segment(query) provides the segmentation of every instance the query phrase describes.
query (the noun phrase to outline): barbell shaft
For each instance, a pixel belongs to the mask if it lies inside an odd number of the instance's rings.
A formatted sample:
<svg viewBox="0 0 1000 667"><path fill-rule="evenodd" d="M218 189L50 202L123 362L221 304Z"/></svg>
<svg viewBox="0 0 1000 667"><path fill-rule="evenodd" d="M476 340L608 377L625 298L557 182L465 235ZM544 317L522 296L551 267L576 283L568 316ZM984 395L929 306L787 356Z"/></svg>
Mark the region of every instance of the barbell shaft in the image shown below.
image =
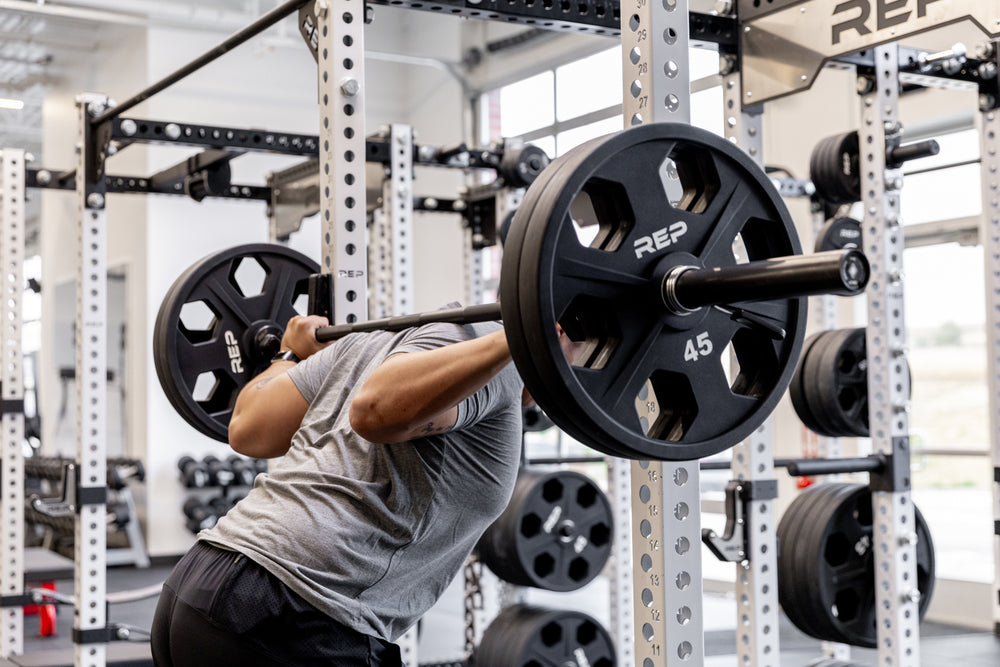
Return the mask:
<svg viewBox="0 0 1000 667"><path fill-rule="evenodd" d="M710 269L691 268L667 277L663 285L663 290L673 289L672 300L688 312L701 307L751 301L767 301L823 294L856 295L863 291L870 274L870 267L863 253L855 249L844 249L804 255L797 255ZM670 303L671 297L664 293L665 303Z"/></svg>
<svg viewBox="0 0 1000 667"><path fill-rule="evenodd" d="M440 322L463 324L501 320L500 303L489 303L449 309L438 310L354 323L322 327L316 330L316 337L319 342L328 342L352 333L378 331L398 331L426 324Z"/></svg>
<svg viewBox="0 0 1000 667"><path fill-rule="evenodd" d="M820 294L854 295L863 290L870 272L868 262L859 250L845 249L807 255L791 256L713 269L688 269L677 275L673 287L676 298L685 308L693 310L703 306L741 302L784 299ZM440 322L462 324L500 320L502 316L499 302L424 312L360 322L322 327L316 330L317 342L329 342L352 333L379 331L398 331L427 324Z"/></svg>

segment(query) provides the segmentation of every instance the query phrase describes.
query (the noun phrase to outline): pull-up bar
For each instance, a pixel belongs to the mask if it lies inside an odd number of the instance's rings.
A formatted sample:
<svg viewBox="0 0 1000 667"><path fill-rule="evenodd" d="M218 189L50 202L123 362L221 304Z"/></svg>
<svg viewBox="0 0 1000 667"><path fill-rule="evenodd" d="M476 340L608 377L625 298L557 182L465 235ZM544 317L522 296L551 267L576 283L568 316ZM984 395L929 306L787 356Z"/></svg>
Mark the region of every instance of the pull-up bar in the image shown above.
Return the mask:
<svg viewBox="0 0 1000 667"><path fill-rule="evenodd" d="M125 112L205 66L214 60L259 34L305 5L310 0L288 0L262 16L246 27L235 33L218 45L127 100L95 117L91 122L95 126Z"/></svg>

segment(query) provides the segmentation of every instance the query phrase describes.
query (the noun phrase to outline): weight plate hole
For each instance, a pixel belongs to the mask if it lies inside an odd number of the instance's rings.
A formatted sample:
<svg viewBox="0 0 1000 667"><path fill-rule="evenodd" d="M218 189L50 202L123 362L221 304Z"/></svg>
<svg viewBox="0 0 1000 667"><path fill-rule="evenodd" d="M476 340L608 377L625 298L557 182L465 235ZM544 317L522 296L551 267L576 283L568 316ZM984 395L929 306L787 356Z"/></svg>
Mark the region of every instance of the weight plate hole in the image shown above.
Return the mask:
<svg viewBox="0 0 1000 667"><path fill-rule="evenodd" d="M541 532L543 522L539 516L533 513L530 513L523 517L521 524L521 535L526 538L531 538L537 535Z"/></svg>
<svg viewBox="0 0 1000 667"><path fill-rule="evenodd" d="M254 257L246 257L238 260L230 275L230 281L243 297L257 296L263 293L267 275L265 268Z"/></svg>
<svg viewBox="0 0 1000 667"><path fill-rule="evenodd" d="M618 322L606 316L607 312L613 312L609 304L599 299L584 295L577 295L558 321L570 342L564 342L564 350L568 359L573 366L599 370L605 367L621 340L621 333Z"/></svg>
<svg viewBox="0 0 1000 667"><path fill-rule="evenodd" d="M547 502L552 503L558 502L563 497L564 487L562 483L557 479L551 479L544 484L542 490L542 496Z"/></svg>
<svg viewBox="0 0 1000 667"><path fill-rule="evenodd" d="M649 438L676 442L681 440L694 421L698 413L697 401L688 379L685 375L669 371L659 370L647 381L637 396L635 404L641 427ZM663 401L665 397L669 397L670 403Z"/></svg>
<svg viewBox="0 0 1000 667"><path fill-rule="evenodd" d="M575 196L570 205L570 213L578 239L583 246L608 252L613 252L618 249L624 239L634 226L635 216L629 202L628 193L621 184L592 177Z"/></svg>
<svg viewBox="0 0 1000 667"><path fill-rule="evenodd" d="M602 523L600 524L595 524L590 531L590 543L596 547L602 547L610 543L611 537L611 526Z"/></svg>
<svg viewBox="0 0 1000 667"><path fill-rule="evenodd" d="M540 633L543 644L548 647L553 647L562 642L563 633L562 628L559 624L553 622L546 625Z"/></svg>
<svg viewBox="0 0 1000 667"><path fill-rule="evenodd" d="M578 557L571 561L568 570L568 574L571 579L576 582L580 582L586 580L589 576L589 563L584 558Z"/></svg>
<svg viewBox="0 0 1000 667"><path fill-rule="evenodd" d="M193 344L204 342L211 339L215 326L218 321L218 315L203 301L199 300L186 303L181 307L179 319L179 329L188 340Z"/></svg>
<svg viewBox="0 0 1000 667"><path fill-rule="evenodd" d="M713 160L708 153L679 148L670 152L661 163L658 173L667 199L673 207L695 213L702 213L706 211L720 188L720 179Z"/></svg>
<svg viewBox="0 0 1000 667"><path fill-rule="evenodd" d="M536 575L539 579L545 579L554 573L556 562L554 558L549 553L543 553L535 558L533 568Z"/></svg>

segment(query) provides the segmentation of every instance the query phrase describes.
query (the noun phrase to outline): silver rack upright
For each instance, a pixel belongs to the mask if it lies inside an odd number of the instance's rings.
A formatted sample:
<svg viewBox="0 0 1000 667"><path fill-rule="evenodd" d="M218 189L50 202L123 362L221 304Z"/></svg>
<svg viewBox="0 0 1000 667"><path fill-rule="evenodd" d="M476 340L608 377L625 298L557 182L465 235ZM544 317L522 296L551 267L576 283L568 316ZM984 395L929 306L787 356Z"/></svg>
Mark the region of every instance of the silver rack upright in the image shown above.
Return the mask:
<svg viewBox="0 0 1000 667"><path fill-rule="evenodd" d="M5 295L0 301L0 322L4 323L0 337L0 358L2 362L2 401L0 405L3 432L2 439L4 502L0 503L0 520L5 528L0 535L0 549L5 555L0 564L0 582L3 596L18 596L24 589L24 471L23 438L24 433L22 343L21 338L25 225L25 154L23 150L5 148L0 156L0 255ZM23 653L23 610L19 605L3 608L3 618L0 630L0 657Z"/></svg>
<svg viewBox="0 0 1000 667"><path fill-rule="evenodd" d="M704 663L699 467L698 462L666 463L636 460L632 465L632 509L635 663L637 667L680 664L699 665ZM625 127L664 121L690 123L689 17L687 0L656 2L636 0L621 5L621 39L623 59L623 110Z"/></svg>

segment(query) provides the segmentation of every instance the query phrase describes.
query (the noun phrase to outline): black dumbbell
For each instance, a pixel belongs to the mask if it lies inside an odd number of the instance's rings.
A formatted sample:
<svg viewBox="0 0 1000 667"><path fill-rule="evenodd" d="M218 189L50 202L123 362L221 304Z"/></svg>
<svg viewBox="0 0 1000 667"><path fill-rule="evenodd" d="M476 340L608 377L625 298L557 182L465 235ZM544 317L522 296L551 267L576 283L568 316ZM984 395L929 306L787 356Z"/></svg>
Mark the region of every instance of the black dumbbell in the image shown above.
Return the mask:
<svg viewBox="0 0 1000 667"><path fill-rule="evenodd" d="M235 475L229 463L222 461L213 455L208 455L203 458L203 462L208 471L209 477L209 485L213 486L226 487L231 486L235 480Z"/></svg>
<svg viewBox="0 0 1000 667"><path fill-rule="evenodd" d="M252 486L255 478L257 474L257 470L252 460L234 454L229 456L227 460L235 476L235 484L242 486Z"/></svg>
<svg viewBox="0 0 1000 667"><path fill-rule="evenodd" d="M235 503L230 499L224 496L217 496L212 498L207 502L212 511L220 518L226 514L231 509Z"/></svg>
<svg viewBox="0 0 1000 667"><path fill-rule="evenodd" d="M211 507L197 498L190 498L184 502L182 509L184 513L188 518L186 525L189 531L196 534L201 530L213 527L218 520L218 516Z"/></svg>
<svg viewBox="0 0 1000 667"><path fill-rule="evenodd" d="M257 474L267 473L268 469L268 461L265 459L261 459L255 458L251 460L256 470Z"/></svg>
<svg viewBox="0 0 1000 667"><path fill-rule="evenodd" d="M107 516L109 527L113 526L116 530L123 530L130 520L130 512L127 503L123 502L117 502L107 504Z"/></svg>
<svg viewBox="0 0 1000 667"><path fill-rule="evenodd" d="M186 488L201 488L206 486L209 481L209 474L205 465L195 460L189 456L183 456L178 462L178 467L181 473L181 480Z"/></svg>

